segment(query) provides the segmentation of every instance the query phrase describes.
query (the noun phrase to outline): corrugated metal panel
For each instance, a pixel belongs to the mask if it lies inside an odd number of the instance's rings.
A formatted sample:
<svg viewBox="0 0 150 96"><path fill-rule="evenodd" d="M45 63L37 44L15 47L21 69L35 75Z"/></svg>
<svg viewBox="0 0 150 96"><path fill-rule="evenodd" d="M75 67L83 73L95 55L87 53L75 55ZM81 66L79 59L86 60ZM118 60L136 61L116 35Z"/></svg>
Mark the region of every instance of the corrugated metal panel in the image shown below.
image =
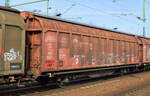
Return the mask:
<svg viewBox="0 0 150 96"><path fill-rule="evenodd" d="M58 55L57 57L58 54L57 53L58 48L57 50L57 44L58 40L57 42L57 36L56 32L51 32L49 31L45 33L45 37L44 41L45 45L43 46L44 50L44 59L45 57L44 64L44 69L42 70L50 70L50 69L55 70L58 69L56 68L60 66L58 65L57 64L58 60L57 59Z"/></svg>
<svg viewBox="0 0 150 96"><path fill-rule="evenodd" d="M81 55L80 50L82 47L81 48L82 44L80 47L81 42L80 44L80 35L72 35L71 38L71 46L70 53L71 51L71 56L70 60L71 60L70 64L72 65L72 68L80 67L81 63ZM83 53L82 56L84 57ZM84 65L84 64L83 63L83 65Z"/></svg>
<svg viewBox="0 0 150 96"><path fill-rule="evenodd" d="M70 47L69 42L70 44L70 37L69 39L70 34L62 33L60 33L58 39L59 37L58 41L59 39L58 44L58 48L59 46L58 51L59 51L58 54L59 59L58 66L60 69L64 69L72 66L70 60L69 61L70 57L70 54L71 56L70 51Z"/></svg>

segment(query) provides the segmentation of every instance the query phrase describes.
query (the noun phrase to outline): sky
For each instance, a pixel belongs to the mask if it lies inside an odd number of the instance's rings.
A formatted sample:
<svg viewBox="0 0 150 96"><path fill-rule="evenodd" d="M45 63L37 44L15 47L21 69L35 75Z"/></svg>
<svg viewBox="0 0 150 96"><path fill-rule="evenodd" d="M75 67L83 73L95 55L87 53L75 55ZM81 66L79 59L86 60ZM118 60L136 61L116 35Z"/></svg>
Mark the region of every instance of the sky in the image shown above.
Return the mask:
<svg viewBox="0 0 150 96"><path fill-rule="evenodd" d="M77 22L81 23L95 26L100 27L102 27L114 30L114 28L117 28L117 32L118 31L126 33L138 35L142 36L143 34L143 26L145 26L146 30L146 37L150 37L150 31L149 33L150 27L150 14L149 10L150 6L150 0L147 0L146 5L147 3L146 10L146 17L147 19L145 24L139 19L136 17L142 17L142 4L143 0L50 0L49 3L49 16L55 16L60 13L63 15L59 16L59 18L60 18ZM41 2L37 3L14 7L15 8L20 10L31 11L33 12L34 11L38 12L40 14L46 15L47 2ZM21 3L34 1L36 0L10 0L10 5L21 4ZM6 0L0 0L0 5L4 5L4 1ZM123 14L129 14L127 15L121 15ZM133 14L135 15L130 15Z"/></svg>

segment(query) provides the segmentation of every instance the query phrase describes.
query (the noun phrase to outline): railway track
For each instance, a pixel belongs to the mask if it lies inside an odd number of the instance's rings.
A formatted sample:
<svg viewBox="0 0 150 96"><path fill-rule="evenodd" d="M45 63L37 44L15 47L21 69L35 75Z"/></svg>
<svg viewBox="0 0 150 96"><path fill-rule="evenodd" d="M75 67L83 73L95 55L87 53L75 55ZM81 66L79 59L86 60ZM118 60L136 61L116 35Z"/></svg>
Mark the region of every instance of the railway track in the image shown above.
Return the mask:
<svg viewBox="0 0 150 96"><path fill-rule="evenodd" d="M0 88L0 94L3 96L3 95L6 96L16 96L16 95L20 96L22 94L31 93L37 91L46 90L46 88L51 88L49 87L53 88L55 86L53 85L57 85L55 83L51 83L44 85L39 84L38 82L33 82L35 83L32 83L24 85L18 85L20 86L13 85L15 86L12 85L9 87Z"/></svg>
<svg viewBox="0 0 150 96"><path fill-rule="evenodd" d="M16 87L6 88L2 90L0 90L0 94L3 94L5 96L19 96L29 94L41 92L41 93L47 91L51 91L51 93L59 92L63 90L64 91L66 91L72 89L77 89L81 87L82 86L88 86L86 85L90 86L88 85L92 86L95 85L96 87L97 83L101 83L109 81L119 77L119 78L122 77L134 74L138 74L136 73L131 73L133 74L123 75L125 76L115 75L111 75L95 78L85 78L77 80L75 80L69 83L70 84L66 87L60 88L57 86L56 87L56 83L49 83L45 85L42 85L36 82L31 84L29 84L24 87ZM89 87L84 87L87 88Z"/></svg>
<svg viewBox="0 0 150 96"><path fill-rule="evenodd" d="M67 87L67 88L55 90L50 90L42 92L32 93L34 94L30 94L27 96L121 96L118 94L123 93L129 90L130 90L139 86L143 86L149 84L150 84L150 76L149 78L150 72L142 72L144 73L128 74L128 75L115 78L108 79L108 80L91 82L89 83L72 86Z"/></svg>
<svg viewBox="0 0 150 96"><path fill-rule="evenodd" d="M71 87L75 87L76 88L81 85L86 85L88 83L101 82L108 80L112 78L118 77L120 75L107 75L109 76L105 76L93 78L84 78L76 80L71 81L68 85L67 83L67 86L57 86L57 84L55 83L50 83L43 85L40 84L36 82L37 83L28 84L25 86L14 86L6 88L1 89L0 87L0 94L2 94L4 96L18 96L28 94L39 92L44 92L49 90L54 91L65 89L66 90Z"/></svg>

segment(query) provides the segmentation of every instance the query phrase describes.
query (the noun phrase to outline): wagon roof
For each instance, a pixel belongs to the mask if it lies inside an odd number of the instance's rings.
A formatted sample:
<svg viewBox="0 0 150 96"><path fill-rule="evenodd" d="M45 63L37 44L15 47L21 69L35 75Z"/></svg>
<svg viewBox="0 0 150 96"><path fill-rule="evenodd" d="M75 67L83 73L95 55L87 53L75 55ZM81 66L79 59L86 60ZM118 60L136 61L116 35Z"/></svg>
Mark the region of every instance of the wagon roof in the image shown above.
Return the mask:
<svg viewBox="0 0 150 96"><path fill-rule="evenodd" d="M8 7L0 6L0 10L11 11L11 12L20 13L20 11L16 9Z"/></svg>
<svg viewBox="0 0 150 96"><path fill-rule="evenodd" d="M150 38L146 37L145 37L138 35L133 34L124 32L125 31L120 31L114 30L107 28L93 25L82 23L69 20L63 19L65 18L60 18L52 16L46 16L39 14L33 14L36 16L44 18L51 19L64 22L75 24L83 26L88 27L99 29L106 30L106 31L110 31L114 32L128 35L137 36L143 38L150 39Z"/></svg>
<svg viewBox="0 0 150 96"><path fill-rule="evenodd" d="M9 8L8 8L0 6L0 22L1 24L5 24L10 25L17 26L25 30L25 23L22 17L18 14L21 12L15 9Z"/></svg>

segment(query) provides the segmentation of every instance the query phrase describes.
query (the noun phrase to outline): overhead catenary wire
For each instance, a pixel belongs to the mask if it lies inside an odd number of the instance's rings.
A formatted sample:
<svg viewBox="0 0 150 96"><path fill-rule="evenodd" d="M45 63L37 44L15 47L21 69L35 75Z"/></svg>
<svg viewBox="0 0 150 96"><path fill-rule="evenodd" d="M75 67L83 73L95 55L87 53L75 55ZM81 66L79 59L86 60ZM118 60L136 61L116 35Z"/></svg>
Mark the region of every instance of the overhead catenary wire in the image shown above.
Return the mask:
<svg viewBox="0 0 150 96"><path fill-rule="evenodd" d="M124 21L129 23L130 24L135 25L133 26L138 25L136 23L132 22L130 22L132 21L127 19L127 18L122 17L119 13L111 12L104 11L100 9L95 8L85 4L82 4L82 3L70 0L65 0L72 3L73 3L72 6L68 8L63 12L60 14L62 15L66 13L71 10L74 6L73 5L79 5L90 9L94 11L97 11L98 13L102 13L113 16L114 17L116 17ZM49 1L47 0L42 0L45 1ZM47 13L48 15L48 10ZM48 4L47 6L49 6ZM39 0L37 0L37 1L38 1Z"/></svg>
<svg viewBox="0 0 150 96"><path fill-rule="evenodd" d="M112 15L114 16L115 14L101 10L93 7L87 6L89 5L82 4L78 2L67 0L66 1L76 4L77 5L78 5L91 9L101 13Z"/></svg>
<svg viewBox="0 0 150 96"><path fill-rule="evenodd" d="M125 7L121 7L124 6L122 3L117 4L117 6L113 6L108 3L107 3L107 5L104 2L102 2L103 3L102 6L109 6L109 8L114 9L114 10L120 8L127 11L122 12L111 12L112 15L121 16L125 17L125 16L134 16L137 17L138 20L140 16L137 15L136 13L134 13L133 9L130 8L127 8L126 6ZM114 2L111 4L116 3L116 1L119 1L119 0L113 0L112 2ZM130 22L131 22L131 19ZM130 10L132 10L130 11ZM121 5L120 4L121 4ZM130 9L130 10L129 9ZM132 11L132 12L131 12ZM124 18L123 19L124 19Z"/></svg>
<svg viewBox="0 0 150 96"><path fill-rule="evenodd" d="M118 5L115 7L120 8L121 8L128 11L133 11L133 13L135 9L134 8L130 9L132 8L127 8L127 6L126 6L121 2L117 3L119 1L122 1L120 0L116 0L117 2L115 2L113 3ZM110 5L109 7L111 7Z"/></svg>
<svg viewBox="0 0 150 96"><path fill-rule="evenodd" d="M66 13L71 10L74 6L75 6L77 5L73 4L68 8L64 11L64 12L56 14L56 16L60 16Z"/></svg>
<svg viewBox="0 0 150 96"><path fill-rule="evenodd" d="M74 4L82 6L90 9L98 12L101 13L113 16L114 17L118 18L125 21L126 22L130 22L130 25L132 23L135 27L136 24L135 23L130 21L127 19L120 17L122 16L116 13L108 12L92 7L91 7L87 5L77 2L69 0L64 0L70 2L70 3L74 3Z"/></svg>
<svg viewBox="0 0 150 96"><path fill-rule="evenodd" d="M136 29L138 28L136 27L140 27L143 25L141 23L143 22L139 21L135 20L137 21L131 21L132 19L129 20L128 18L124 18L126 17L119 14L116 14L116 12L112 13L114 12L109 12L105 11L92 7L85 4L80 3L75 1L68 0L64 0L66 1L74 4L79 5L83 7L88 8L99 13L102 13L106 15L109 15L116 18L120 19L121 21L118 21L121 23L122 20L122 23L125 23L126 21L126 24L131 25L127 27L130 29ZM123 22L123 21L124 21L125 22ZM136 22L136 23L135 24L135 22ZM120 29L120 31L121 31L121 30ZM137 30L137 31L138 31L139 30ZM139 31L140 33L140 30Z"/></svg>

